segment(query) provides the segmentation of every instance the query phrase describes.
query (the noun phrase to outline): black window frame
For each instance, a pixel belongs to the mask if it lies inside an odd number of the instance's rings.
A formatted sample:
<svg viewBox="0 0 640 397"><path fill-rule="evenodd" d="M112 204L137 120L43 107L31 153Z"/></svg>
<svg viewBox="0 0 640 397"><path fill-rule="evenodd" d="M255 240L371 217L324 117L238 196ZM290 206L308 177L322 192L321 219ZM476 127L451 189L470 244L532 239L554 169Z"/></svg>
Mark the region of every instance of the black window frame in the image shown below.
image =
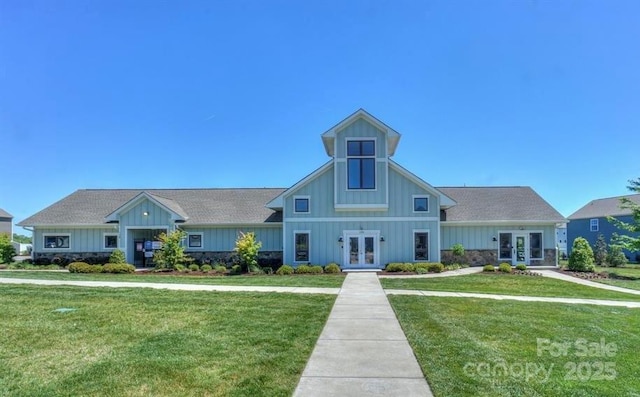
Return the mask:
<svg viewBox="0 0 640 397"><path fill-rule="evenodd" d="M310 202L309 198L305 197L296 197L298 198L294 198L294 213L309 213L310 211ZM306 203L306 210L299 210L298 207L298 202L305 203Z"/></svg>
<svg viewBox="0 0 640 397"><path fill-rule="evenodd" d="M70 235L65 234L57 235L47 235L43 236L43 245L44 249L70 249ZM53 242L55 246L51 247L48 239L54 239ZM66 241L66 245L58 245L58 241Z"/></svg>
<svg viewBox="0 0 640 397"><path fill-rule="evenodd" d="M118 235L116 234L105 234L104 237L103 245L104 249L117 249L118 247ZM109 239L112 239L115 238L115 245L111 246L112 245L108 244Z"/></svg>
<svg viewBox="0 0 640 397"><path fill-rule="evenodd" d="M309 262L310 252L310 232L294 232L294 262ZM299 249L299 246L304 244L302 243L299 243L298 236L306 236L306 242L305 240L306 249Z"/></svg>
<svg viewBox="0 0 640 397"><path fill-rule="evenodd" d="M429 231L415 231L414 234L414 261L419 261L428 262L430 257L429 242ZM419 247L419 244L422 244L422 241L418 238L424 234L424 247Z"/></svg>
<svg viewBox="0 0 640 397"><path fill-rule="evenodd" d="M376 190L376 157L375 153L376 149L376 140L347 140L347 188L350 190ZM357 166L357 170L352 169ZM355 179L351 179L353 175Z"/></svg>
<svg viewBox="0 0 640 397"><path fill-rule="evenodd" d="M203 241L202 243L203 237L203 235L201 234L197 234L193 233L195 234L188 234L187 245L188 248L202 248L203 246ZM192 242L192 238L195 238L193 237L197 237L199 244L200 245L193 245Z"/></svg>
<svg viewBox="0 0 640 397"><path fill-rule="evenodd" d="M421 196L417 197L414 197L413 200L413 211L416 212L429 212L429 197L425 196ZM418 209L417 202L417 200L425 200L425 208L424 210Z"/></svg>

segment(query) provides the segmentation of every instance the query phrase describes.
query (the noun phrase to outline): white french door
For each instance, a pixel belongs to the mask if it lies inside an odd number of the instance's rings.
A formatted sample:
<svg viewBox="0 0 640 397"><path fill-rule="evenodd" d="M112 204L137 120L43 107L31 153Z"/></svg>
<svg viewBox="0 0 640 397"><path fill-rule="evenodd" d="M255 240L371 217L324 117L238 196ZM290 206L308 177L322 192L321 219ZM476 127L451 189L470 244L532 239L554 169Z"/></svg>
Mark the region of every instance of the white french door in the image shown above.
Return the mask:
<svg viewBox="0 0 640 397"><path fill-rule="evenodd" d="M351 267L375 267L378 263L379 237L379 232L363 232L345 232L344 255L345 256L344 263Z"/></svg>

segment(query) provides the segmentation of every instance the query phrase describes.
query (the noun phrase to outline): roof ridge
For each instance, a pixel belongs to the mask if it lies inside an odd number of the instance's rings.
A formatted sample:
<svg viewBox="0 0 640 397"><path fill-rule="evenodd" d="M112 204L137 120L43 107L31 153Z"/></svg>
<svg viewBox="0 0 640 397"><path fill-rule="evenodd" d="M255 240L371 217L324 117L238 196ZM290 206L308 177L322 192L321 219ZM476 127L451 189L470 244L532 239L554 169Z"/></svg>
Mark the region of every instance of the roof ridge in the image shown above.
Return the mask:
<svg viewBox="0 0 640 397"><path fill-rule="evenodd" d="M229 187L223 187L221 188L85 188L77 189L77 191L139 191L143 192L160 191L192 190L258 190L269 190L288 189L284 187L235 187L237 188Z"/></svg>

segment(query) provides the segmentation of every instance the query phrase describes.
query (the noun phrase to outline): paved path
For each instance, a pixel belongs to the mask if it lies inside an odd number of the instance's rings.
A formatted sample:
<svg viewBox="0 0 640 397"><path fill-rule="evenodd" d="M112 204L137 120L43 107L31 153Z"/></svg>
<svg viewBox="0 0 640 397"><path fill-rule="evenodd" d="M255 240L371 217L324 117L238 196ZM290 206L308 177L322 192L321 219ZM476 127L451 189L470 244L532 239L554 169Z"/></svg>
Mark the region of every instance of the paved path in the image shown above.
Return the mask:
<svg viewBox="0 0 640 397"><path fill-rule="evenodd" d="M429 273L420 275L416 275L410 274L411 275L401 274L394 275L388 274L383 274L379 275L379 278L393 278L391 279L400 278L398 279L406 278L410 278L414 279L419 278L433 278L446 277L468 275L482 272L483 268L481 267L468 267L464 268L440 273Z"/></svg>
<svg viewBox="0 0 640 397"><path fill-rule="evenodd" d="M193 291L214 291L237 292L278 292L306 294L339 294L340 288L295 287L267 286L244 286L197 284L183 284L136 282L83 281L77 280L50 280L7 278L0 278L0 284L30 284L50 286L70 286L93 287L132 288L144 288Z"/></svg>
<svg viewBox="0 0 640 397"><path fill-rule="evenodd" d="M567 281L587 286L592 287L608 290L627 293L636 295L640 295L640 290L636 290L614 286L602 283L587 280L561 273L556 271L550 270L539 270L538 272L542 274L545 277L553 278L565 281Z"/></svg>
<svg viewBox="0 0 640 397"><path fill-rule="evenodd" d="M432 394L419 365L400 326L375 273L349 273L338 296L325 326L307 364L294 394L295 397L333 396L417 396L426 397Z"/></svg>

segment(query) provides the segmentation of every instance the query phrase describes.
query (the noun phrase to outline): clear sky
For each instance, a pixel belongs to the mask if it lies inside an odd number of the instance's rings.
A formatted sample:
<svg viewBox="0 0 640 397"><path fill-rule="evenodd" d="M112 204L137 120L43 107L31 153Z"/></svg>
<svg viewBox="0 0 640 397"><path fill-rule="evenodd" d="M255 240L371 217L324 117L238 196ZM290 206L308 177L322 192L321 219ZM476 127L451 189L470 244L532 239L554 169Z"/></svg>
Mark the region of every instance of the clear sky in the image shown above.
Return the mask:
<svg viewBox="0 0 640 397"><path fill-rule="evenodd" d="M640 177L640 2L635 0L479 1L187 1L91 0L57 1L0 0L0 165L4 171L0 183L0 207L15 215L16 223L80 188L267 187L289 187L328 160L319 135L361 107L404 135L393 159L434 186L477 186L530 185L566 217L593 198L627 194L627 180Z"/></svg>

